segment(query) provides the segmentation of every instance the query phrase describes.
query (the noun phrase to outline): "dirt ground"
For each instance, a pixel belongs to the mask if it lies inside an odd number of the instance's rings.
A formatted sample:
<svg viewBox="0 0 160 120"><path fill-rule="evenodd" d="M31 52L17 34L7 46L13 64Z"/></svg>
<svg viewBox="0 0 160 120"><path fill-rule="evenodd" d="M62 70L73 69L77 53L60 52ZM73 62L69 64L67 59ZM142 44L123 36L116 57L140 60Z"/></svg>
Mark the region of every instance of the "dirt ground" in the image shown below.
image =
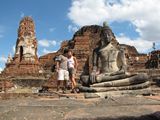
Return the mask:
<svg viewBox="0 0 160 120"><path fill-rule="evenodd" d="M13 98L3 100L2 98L0 101L0 120L65 120L119 120L160 120L160 96L150 96L146 97L142 96L122 97L109 97L105 99L99 99L101 98L95 99L86 99L82 98L82 94L79 94L78 97L71 96L69 97L64 96L58 97L56 95L51 97L43 96L33 97L29 96L21 97L11 97Z"/></svg>

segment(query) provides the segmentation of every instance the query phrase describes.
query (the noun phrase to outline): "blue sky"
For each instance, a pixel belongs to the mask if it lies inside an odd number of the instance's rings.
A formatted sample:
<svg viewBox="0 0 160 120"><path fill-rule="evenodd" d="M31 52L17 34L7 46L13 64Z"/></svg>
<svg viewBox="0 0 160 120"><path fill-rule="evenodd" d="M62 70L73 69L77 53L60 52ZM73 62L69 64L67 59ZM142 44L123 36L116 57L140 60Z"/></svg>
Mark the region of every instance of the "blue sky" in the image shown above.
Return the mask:
<svg viewBox="0 0 160 120"><path fill-rule="evenodd" d="M102 25L103 21L107 21L115 34L119 42L136 46L139 52L146 52L151 51L153 42L156 42L157 48L158 50L159 46L159 40L160 36L158 32L160 32L160 27L157 26L160 20L160 12L159 7L156 7L160 0L97 0L81 0L1 0L0 3L0 57L0 70L5 67L5 62L7 57L10 53L14 56L14 49L17 37L17 31L20 20L25 16L31 16L34 20L36 27L36 36L39 43L38 48L38 55L43 55L49 52L55 51L59 49L60 43L63 40L67 40L71 39L75 31L81 27L85 25L89 25L94 24Z"/></svg>
<svg viewBox="0 0 160 120"><path fill-rule="evenodd" d="M1 17L0 22L0 26L2 26L1 30L2 28L3 33L0 33L4 36L1 39L1 44L3 44L4 45L0 48L1 54L5 55L12 51L12 48L16 41L17 37L17 31L19 23L23 16L32 16L35 22L36 26L36 35L38 40L44 39L53 40L59 40L68 39L72 37L71 33L69 33L67 28L70 23L69 19L68 19L66 14L70 4L71 4L70 0L43 0L13 0L15 1L7 0L1 0L0 9L0 13ZM52 48L52 50L56 50L57 48L58 47L54 46L56 48Z"/></svg>
<svg viewBox="0 0 160 120"><path fill-rule="evenodd" d="M25 16L32 16L34 20L36 27L36 34L37 40L44 40L57 41L57 45L50 45L49 47L45 48L39 44L38 49L39 56L40 55L46 54L44 52L51 51L56 51L59 47L59 46L58 42L67 39L71 39L73 33L72 32L68 32L68 25L72 23L71 22L67 17L67 12L71 2L70 0L1 0L0 3L0 13L1 17L0 22L0 55L1 59L0 63L0 67L4 67L4 62L9 53L14 54L13 49L16 43L17 35L17 28L18 30L19 21ZM43 50L47 50L45 51L43 52Z"/></svg>

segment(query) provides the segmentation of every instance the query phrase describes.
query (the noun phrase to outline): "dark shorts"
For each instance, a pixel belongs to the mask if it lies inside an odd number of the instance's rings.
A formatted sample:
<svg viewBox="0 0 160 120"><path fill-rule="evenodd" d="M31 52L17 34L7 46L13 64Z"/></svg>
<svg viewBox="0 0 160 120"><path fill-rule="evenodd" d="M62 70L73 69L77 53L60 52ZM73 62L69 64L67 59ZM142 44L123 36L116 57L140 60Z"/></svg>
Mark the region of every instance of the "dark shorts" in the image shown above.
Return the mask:
<svg viewBox="0 0 160 120"><path fill-rule="evenodd" d="M68 71L69 71L69 75L70 77L75 76L76 72L77 71L73 68L69 68Z"/></svg>

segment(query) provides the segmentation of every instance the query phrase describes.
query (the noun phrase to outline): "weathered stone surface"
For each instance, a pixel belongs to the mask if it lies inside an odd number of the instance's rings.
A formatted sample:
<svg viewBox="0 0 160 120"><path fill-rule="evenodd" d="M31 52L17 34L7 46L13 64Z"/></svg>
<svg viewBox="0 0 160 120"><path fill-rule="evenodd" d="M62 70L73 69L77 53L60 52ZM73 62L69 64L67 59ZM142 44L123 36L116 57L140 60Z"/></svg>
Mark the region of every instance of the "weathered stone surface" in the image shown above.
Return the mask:
<svg viewBox="0 0 160 120"><path fill-rule="evenodd" d="M160 50L154 50L156 51L152 51L148 56L148 60L146 64L146 66L147 68L158 69L160 68Z"/></svg>
<svg viewBox="0 0 160 120"><path fill-rule="evenodd" d="M3 91L4 92L13 87L14 87L14 85L10 80L4 79L6 80L0 80L0 92Z"/></svg>
<svg viewBox="0 0 160 120"><path fill-rule="evenodd" d="M43 64L43 68L46 70L50 71L52 66L53 66L54 62L53 58L57 55L62 53L65 48L73 49L73 51L75 55L77 58L78 62L77 79L79 79L79 76L82 74L89 74L92 70L92 55L93 51L98 45L100 40L105 38L106 34L107 33L115 38L115 37L110 28L104 29L104 27L96 25L93 25L89 26L85 26L80 29L76 32L71 40L62 42L60 49L58 51L54 53L50 53L39 58L40 62L41 63ZM123 48L125 51L126 61L127 59L128 70L134 72L132 71L137 70L145 68L145 64L148 59L147 60L147 55L139 54L134 46L124 45L126 44L120 44L121 48ZM115 40L115 44L117 43Z"/></svg>
<svg viewBox="0 0 160 120"><path fill-rule="evenodd" d="M137 56L139 54L136 48L133 46L128 45L124 44L120 44L120 46L124 49L125 49L126 56L129 56L127 57L132 56Z"/></svg>
<svg viewBox="0 0 160 120"><path fill-rule="evenodd" d="M124 87L116 90L131 90L142 89L147 87L150 85L148 79L149 81L149 78L147 74L139 74L131 76L129 76L123 79L116 79L117 80L112 79L113 77L116 78L117 75L124 75L128 74L127 67L127 63L126 58L127 52L128 52L124 46L120 46L114 35L109 27L110 26L103 26L103 31L100 37L100 39L96 46L92 51L91 57L92 63L90 63L92 66L92 71L89 72L88 76L88 80L86 80L87 78L87 73L83 78L83 74L81 78L82 84L83 85L87 83L88 83L88 85L84 87L80 87L80 91L81 90L84 92L89 92L87 91L93 92L97 92L100 90L95 87L104 87L103 90L101 89L102 92L104 92L108 90L115 90L117 89L112 89L112 87ZM134 48L134 53L134 54L138 54ZM91 88L86 88L87 86ZM133 50L133 47L131 47L132 48Z"/></svg>
<svg viewBox="0 0 160 120"><path fill-rule="evenodd" d="M0 103L0 119L5 120L15 119L19 120L28 119L37 120L35 119L42 120L46 119L49 120L65 120L63 119L70 120L102 120L155 120L159 120L159 115L160 103L158 100L150 99L143 97L109 97L106 99L98 99L86 100L64 99L55 99L51 98L49 99L45 98L41 97L43 98L25 98L17 99L1 100Z"/></svg>
<svg viewBox="0 0 160 120"><path fill-rule="evenodd" d="M100 41L106 39L107 37L107 35L112 37L112 44L116 46L119 44L119 46L124 50L126 61L127 59L127 70L133 72L133 73L137 70L145 68L145 63L147 60L147 55L139 54L134 46L132 46L121 44L118 43L111 29L107 26L108 27L104 27L96 25L92 25L90 26L85 26L80 29L76 32L71 40L62 42L61 47L58 51L54 53L50 53L39 58L40 62L43 64L43 68L47 71L51 71L53 64L55 64L54 60L52 59L57 55L62 54L63 50L67 48L68 49L72 49L77 59L78 63L78 67L76 79L80 79L80 75L89 75L91 72L93 68L93 53L94 49L98 47L100 43ZM52 78L56 80L56 76L52 77Z"/></svg>
<svg viewBox="0 0 160 120"><path fill-rule="evenodd" d="M39 75L39 71L43 70L42 69L39 62L37 54L37 42L35 34L35 27L33 19L30 17L24 17L20 22L18 30L18 36L16 44L15 53L14 57L12 59L10 55L6 64L6 67L2 73L3 75L10 76L23 76L28 75L37 76Z"/></svg>
<svg viewBox="0 0 160 120"><path fill-rule="evenodd" d="M145 88L147 88L151 85L150 84L148 81L140 84L139 84L127 86L115 87L93 87L95 86L91 87L85 87L81 86L79 87L80 91L95 93L102 92L102 94L104 94L103 98L106 94L107 97L108 93L110 94L112 94L115 92L109 92L111 91L115 91L121 93L118 95L124 95L124 93L128 95L134 95L132 94L139 95L148 94L152 94L152 93L151 89L146 90ZM100 95L99 97L101 97Z"/></svg>
<svg viewBox="0 0 160 120"><path fill-rule="evenodd" d="M90 86L95 87L116 87L125 86L138 84L143 83L147 81L149 79L147 74L137 74L139 75L135 75L124 79L120 79L108 81L106 82L96 83ZM105 81L105 78L104 79Z"/></svg>
<svg viewBox="0 0 160 120"><path fill-rule="evenodd" d="M82 120L80 119L87 120L159 120L160 118L159 112L154 112L151 114L148 113L149 107L150 106L146 106L136 107L136 108L132 106L130 108L126 107L119 107L115 110L111 107L105 108L107 107L102 107L94 109L86 109L88 108L81 109L77 109L77 111L72 111L66 115L66 116L65 120ZM146 113L142 114L141 111L146 111ZM112 113L114 110L114 116ZM158 110L158 107L157 108Z"/></svg>
<svg viewBox="0 0 160 120"><path fill-rule="evenodd" d="M136 71L140 69L146 69L147 66L146 65L147 62L149 58L148 58L147 54L138 53L138 52L134 46L124 45L126 44L120 44L121 47L125 50L125 54L127 62L127 64L128 68L127 66L128 71L133 71L131 72Z"/></svg>

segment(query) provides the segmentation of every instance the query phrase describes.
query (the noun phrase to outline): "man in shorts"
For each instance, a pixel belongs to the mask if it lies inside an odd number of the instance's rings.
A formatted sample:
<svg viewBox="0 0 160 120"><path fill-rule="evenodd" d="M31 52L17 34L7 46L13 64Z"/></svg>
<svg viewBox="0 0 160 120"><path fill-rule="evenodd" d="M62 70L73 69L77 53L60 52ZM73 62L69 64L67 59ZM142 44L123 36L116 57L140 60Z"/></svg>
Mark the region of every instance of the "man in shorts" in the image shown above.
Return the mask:
<svg viewBox="0 0 160 120"><path fill-rule="evenodd" d="M62 84L61 90L62 88L63 93L65 93L66 87L66 81L69 80L69 74L67 66L67 62L68 58L66 56L68 51L66 50L65 49L63 55L60 55L56 57L55 62L56 60L56 65L57 79L57 91L59 91L61 84Z"/></svg>

